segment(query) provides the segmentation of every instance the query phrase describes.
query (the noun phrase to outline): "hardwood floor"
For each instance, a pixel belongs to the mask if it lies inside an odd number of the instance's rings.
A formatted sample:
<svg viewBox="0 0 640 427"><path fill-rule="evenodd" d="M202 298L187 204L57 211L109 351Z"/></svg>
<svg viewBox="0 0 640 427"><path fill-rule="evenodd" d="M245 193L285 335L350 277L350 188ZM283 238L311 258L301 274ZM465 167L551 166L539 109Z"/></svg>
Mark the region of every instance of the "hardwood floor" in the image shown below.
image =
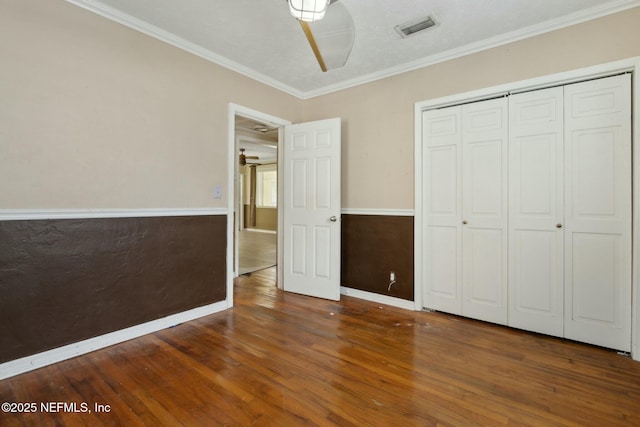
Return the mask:
<svg viewBox="0 0 640 427"><path fill-rule="evenodd" d="M246 229L239 232L238 236L239 254L239 274L244 274L267 268L276 265L277 259L277 235L274 233L268 233Z"/></svg>
<svg viewBox="0 0 640 427"><path fill-rule="evenodd" d="M118 425L129 426L141 425L234 426L259 425L422 426L431 425L640 426L640 363L607 350L437 313L410 312L346 297L339 303L279 292L273 285L275 269L268 269L236 280L235 308L0 382L0 402L36 402L38 411L28 414L0 413L0 426ZM80 411L84 402L92 413L43 413L40 404L48 402L76 403ZM109 405L109 412L96 413L94 404Z"/></svg>

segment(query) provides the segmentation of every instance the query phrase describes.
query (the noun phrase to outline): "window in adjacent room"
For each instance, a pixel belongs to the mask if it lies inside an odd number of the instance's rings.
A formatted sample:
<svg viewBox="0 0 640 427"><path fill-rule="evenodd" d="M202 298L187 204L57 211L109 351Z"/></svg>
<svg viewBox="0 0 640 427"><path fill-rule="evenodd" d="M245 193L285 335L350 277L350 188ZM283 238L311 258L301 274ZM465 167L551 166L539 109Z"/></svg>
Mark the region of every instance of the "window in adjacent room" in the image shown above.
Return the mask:
<svg viewBox="0 0 640 427"><path fill-rule="evenodd" d="M263 165L256 168L256 205L259 207L277 207L277 165Z"/></svg>

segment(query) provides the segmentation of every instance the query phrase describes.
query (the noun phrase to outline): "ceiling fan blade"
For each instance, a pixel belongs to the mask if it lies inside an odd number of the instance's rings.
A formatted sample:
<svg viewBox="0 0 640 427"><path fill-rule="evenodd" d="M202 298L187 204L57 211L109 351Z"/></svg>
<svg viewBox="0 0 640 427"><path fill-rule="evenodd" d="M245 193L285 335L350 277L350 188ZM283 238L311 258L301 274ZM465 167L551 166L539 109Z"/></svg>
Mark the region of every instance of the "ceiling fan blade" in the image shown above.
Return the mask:
<svg viewBox="0 0 640 427"><path fill-rule="evenodd" d="M300 21L301 26L319 64L323 72L344 66L351 52L355 38L355 30L353 20L348 10L343 4L332 2L329 7L325 16L322 20L311 22L311 23Z"/></svg>
<svg viewBox="0 0 640 427"><path fill-rule="evenodd" d="M322 71L326 73L327 69L324 60L321 54L311 29L309 23L305 21L299 20L301 26L306 37Z"/></svg>

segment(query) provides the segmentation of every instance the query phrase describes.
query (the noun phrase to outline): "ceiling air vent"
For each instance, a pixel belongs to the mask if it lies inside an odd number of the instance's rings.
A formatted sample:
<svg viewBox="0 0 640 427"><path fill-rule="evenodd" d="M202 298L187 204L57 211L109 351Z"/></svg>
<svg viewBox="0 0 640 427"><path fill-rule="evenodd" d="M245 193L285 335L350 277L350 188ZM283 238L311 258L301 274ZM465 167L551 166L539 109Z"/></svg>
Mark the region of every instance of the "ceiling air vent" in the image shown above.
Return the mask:
<svg viewBox="0 0 640 427"><path fill-rule="evenodd" d="M410 21L404 24L398 25L394 27L397 32L404 38L408 37L419 32L432 27L436 25L435 21L431 17L427 17L414 20Z"/></svg>

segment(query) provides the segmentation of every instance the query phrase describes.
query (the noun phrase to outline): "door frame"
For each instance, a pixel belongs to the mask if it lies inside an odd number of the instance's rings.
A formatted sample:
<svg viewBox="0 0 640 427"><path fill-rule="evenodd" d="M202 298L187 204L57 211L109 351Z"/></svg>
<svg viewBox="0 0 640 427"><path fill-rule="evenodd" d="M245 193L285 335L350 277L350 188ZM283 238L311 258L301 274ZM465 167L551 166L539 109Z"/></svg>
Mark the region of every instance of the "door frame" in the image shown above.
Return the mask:
<svg viewBox="0 0 640 427"><path fill-rule="evenodd" d="M423 299L423 278L425 274L422 265L423 249L422 240L422 229L424 225L422 171L423 167L422 162L422 112L428 110L489 99L496 97L582 81L628 72L632 72L632 134L633 164L632 179L633 193L632 216L632 319L631 354L634 360L640 361L640 287L638 269L640 262L639 246L640 241L640 146L636 148L636 143L640 143L640 73L640 56L627 59L545 76L515 82L415 103L414 112L414 121L415 127L414 140L415 144L414 153L415 169L414 194L414 302L415 310L422 310L425 306Z"/></svg>
<svg viewBox="0 0 640 427"><path fill-rule="evenodd" d="M236 265L238 241L238 236L235 232L235 218L238 194L239 158L235 128L235 119L236 115L256 120L275 127L279 127L278 138L278 177L281 177L282 152L281 148L284 138L284 127L293 123L288 120L233 103L228 103L228 118L227 187L227 238L226 265L227 295L226 300L228 309L233 306L233 280L237 276ZM282 229L281 216L283 180L278 178L278 230ZM281 249L282 245L281 238L281 233L277 233L277 264L281 265L283 255ZM278 268L277 285L281 288L281 269Z"/></svg>

